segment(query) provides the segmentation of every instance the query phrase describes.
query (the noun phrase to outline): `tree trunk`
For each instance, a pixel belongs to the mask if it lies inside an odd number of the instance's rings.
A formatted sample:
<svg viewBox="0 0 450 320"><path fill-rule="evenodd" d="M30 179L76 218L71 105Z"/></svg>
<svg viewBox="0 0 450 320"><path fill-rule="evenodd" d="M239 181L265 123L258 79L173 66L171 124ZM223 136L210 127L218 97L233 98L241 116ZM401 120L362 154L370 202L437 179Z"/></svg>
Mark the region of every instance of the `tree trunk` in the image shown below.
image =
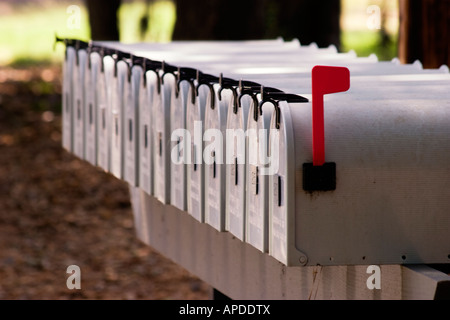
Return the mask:
<svg viewBox="0 0 450 320"><path fill-rule="evenodd" d="M173 34L173 40L234 40L257 39L264 38L264 0L210 0L206 1L202 0L176 0L176 22Z"/></svg>
<svg viewBox="0 0 450 320"><path fill-rule="evenodd" d="M319 1L303 0L272 0L274 8L277 12L276 16L278 28L274 29L278 34L287 40L297 38L302 45L308 45L314 42L320 47L327 47L333 44L339 49L340 47L340 13L341 11L340 0L323 0Z"/></svg>
<svg viewBox="0 0 450 320"><path fill-rule="evenodd" d="M91 39L99 41L119 41L119 36L118 23L117 12L121 4L121 0L85 0L85 1L89 15L89 21L91 29Z"/></svg>
<svg viewBox="0 0 450 320"><path fill-rule="evenodd" d="M340 11L340 0L324 0L320 1L302 0L211 0L207 1L199 0L176 0L176 7L177 17L172 40L241 40L262 39L282 37L286 40L297 38L303 44L317 43L319 47L326 47L334 43L339 49L340 41L340 27L339 23Z"/></svg>
<svg viewBox="0 0 450 320"><path fill-rule="evenodd" d="M400 23L399 28L399 58L402 63L411 63L417 60L421 61L424 68L438 68L444 64L450 66L450 0L424 0L420 1L408 0L399 0Z"/></svg>

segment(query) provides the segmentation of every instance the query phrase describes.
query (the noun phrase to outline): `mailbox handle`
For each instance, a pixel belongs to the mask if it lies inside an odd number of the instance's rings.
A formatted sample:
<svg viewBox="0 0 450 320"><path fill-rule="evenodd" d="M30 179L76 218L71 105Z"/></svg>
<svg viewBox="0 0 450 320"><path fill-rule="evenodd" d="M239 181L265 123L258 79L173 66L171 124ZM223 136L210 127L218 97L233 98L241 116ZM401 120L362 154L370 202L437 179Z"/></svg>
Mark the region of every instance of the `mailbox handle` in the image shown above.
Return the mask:
<svg viewBox="0 0 450 320"><path fill-rule="evenodd" d="M350 73L347 67L323 66L318 65L312 68L312 135L313 157L313 166L322 166L325 162L324 122L324 102L323 95L328 94L347 91L350 87Z"/></svg>
<svg viewBox="0 0 450 320"><path fill-rule="evenodd" d="M239 87L240 81L235 80L230 78L225 78L223 77L223 73L220 73L219 80L220 89L218 91L218 99L222 101L222 93L223 89L228 89L232 90L233 96L233 111L236 115L238 109L238 105L237 98L238 100L237 88Z"/></svg>

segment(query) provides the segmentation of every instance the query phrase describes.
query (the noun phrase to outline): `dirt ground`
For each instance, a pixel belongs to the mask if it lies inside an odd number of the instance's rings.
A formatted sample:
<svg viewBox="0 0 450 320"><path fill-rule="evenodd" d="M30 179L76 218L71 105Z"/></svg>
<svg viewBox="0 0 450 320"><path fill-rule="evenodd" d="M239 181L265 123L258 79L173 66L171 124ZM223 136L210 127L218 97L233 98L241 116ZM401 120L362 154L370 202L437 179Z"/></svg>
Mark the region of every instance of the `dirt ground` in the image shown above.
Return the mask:
<svg viewBox="0 0 450 320"><path fill-rule="evenodd" d="M135 232L127 184L61 149L61 67L57 66L37 66L18 69L0 68L0 300L94 299L207 300L211 298L211 288L203 282L137 239ZM81 272L81 290L69 290L65 284L69 276L66 269L70 265L79 265Z"/></svg>

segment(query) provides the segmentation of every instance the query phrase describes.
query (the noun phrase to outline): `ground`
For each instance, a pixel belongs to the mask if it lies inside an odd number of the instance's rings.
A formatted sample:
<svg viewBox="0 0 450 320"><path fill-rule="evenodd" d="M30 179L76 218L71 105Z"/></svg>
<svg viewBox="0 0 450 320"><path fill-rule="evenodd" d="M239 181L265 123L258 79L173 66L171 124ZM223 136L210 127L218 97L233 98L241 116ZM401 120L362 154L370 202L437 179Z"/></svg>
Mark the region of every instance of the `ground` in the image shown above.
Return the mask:
<svg viewBox="0 0 450 320"><path fill-rule="evenodd" d="M23 68L0 67L0 300L33 300L68 299L110 300L135 299L160 300L166 299L185 300L206 300L211 298L211 287L140 241L136 236L127 184L65 151L61 144L61 69L59 65L46 65ZM81 273L81 289L67 289L66 282L69 276L66 269L71 265L79 265Z"/></svg>

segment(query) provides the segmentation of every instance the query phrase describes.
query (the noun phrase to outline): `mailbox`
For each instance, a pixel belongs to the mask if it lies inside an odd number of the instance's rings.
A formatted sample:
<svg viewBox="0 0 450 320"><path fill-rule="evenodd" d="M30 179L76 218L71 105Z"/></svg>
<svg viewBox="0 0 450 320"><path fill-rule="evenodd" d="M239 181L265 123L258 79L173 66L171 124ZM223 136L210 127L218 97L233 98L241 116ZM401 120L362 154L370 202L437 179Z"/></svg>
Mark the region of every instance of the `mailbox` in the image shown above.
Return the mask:
<svg viewBox="0 0 450 320"><path fill-rule="evenodd" d="M170 204L183 211L187 211L187 163L191 156L190 150L191 146L190 137L188 137L186 129L186 117L187 101L190 97L188 93L193 80L196 76L196 69L179 67L176 72L176 79L175 90L172 91L170 110L170 138L171 142L170 155L171 159L170 164L171 179L170 184Z"/></svg>
<svg viewBox="0 0 450 320"><path fill-rule="evenodd" d="M97 165L105 171L109 173L111 166L111 127L112 129L111 120L112 90L113 79L114 77L115 62L112 56L104 55L101 51L100 55L102 56L100 72L98 75L98 81L94 84L97 95L97 145L98 143L97 151Z"/></svg>
<svg viewBox="0 0 450 320"><path fill-rule="evenodd" d="M97 165L97 115L98 101L103 99L97 96L101 93L98 93L96 84L100 77L102 62L101 63L102 57L98 52L91 52L90 47L88 49L88 69L86 75L86 84L85 88L86 92L86 109L84 122L85 122L86 139L85 154L86 154L85 159L90 163L95 166Z"/></svg>
<svg viewBox="0 0 450 320"><path fill-rule="evenodd" d="M434 85L431 91L423 91L424 81L414 81L415 75L404 75L405 85L386 94L383 75L372 75L369 81L372 94L367 94L354 78L351 91L330 96L321 104L326 88L315 89L313 80L313 103L296 104L280 101L272 113L270 134L277 134L279 142L274 151L279 154L280 164L278 173L269 177L270 246L269 254L286 265L326 265L432 263L448 263L450 241L448 211L450 168L450 126L450 107L447 88L443 85ZM330 86L335 76L325 73L318 76L321 85ZM421 99L408 99L408 95L421 92ZM450 77L447 73L447 85ZM338 76L337 83L342 83Z"/></svg>
<svg viewBox="0 0 450 320"><path fill-rule="evenodd" d="M140 152L139 157L139 187L149 195L153 195L153 158L154 154L153 147L153 115L152 110L160 104L160 86L159 75L157 71L146 66L143 81L141 81L141 89L140 94L141 98L139 108L139 123L140 131L139 148Z"/></svg>
<svg viewBox="0 0 450 320"><path fill-rule="evenodd" d="M124 151L123 147L124 143L124 104L128 96L130 84L127 79L128 79L129 66L125 60L120 59L115 62L115 67L112 81L111 92L111 138L111 173L117 178L122 179L124 170Z"/></svg>
<svg viewBox="0 0 450 320"><path fill-rule="evenodd" d="M225 173L226 151L226 142L227 114L228 106L234 97L233 92L230 88L221 85L221 83L216 83L212 85L206 100L206 105L204 126L204 138L205 144L203 153L205 165L205 222L212 226L219 231L225 231L225 192L226 178Z"/></svg>
<svg viewBox="0 0 450 320"><path fill-rule="evenodd" d="M140 156L139 141L139 112L140 92L143 70L140 64L134 64L134 58L131 58L131 63L128 72L126 82L128 82L125 88L129 89L125 94L124 106L125 120L124 129L125 127L124 150L124 180L128 182L131 186L138 186L139 180L139 164L138 160Z"/></svg>
<svg viewBox="0 0 450 320"><path fill-rule="evenodd" d="M63 147L129 183L133 192L137 187L165 204L170 204L218 231L226 231L287 266L443 263L449 262L450 225L447 210L450 193L450 106L448 89L450 82L448 68L424 70L420 63L400 65L397 60L379 62L375 55L360 59L353 53L337 53L335 48L282 46L274 42L260 55L265 46L263 42L237 47L222 43L199 43L197 48L183 42L156 46L111 44L109 48L70 40L64 62L63 95ZM217 76L224 71L240 81ZM157 57L185 67L149 59Z"/></svg>
<svg viewBox="0 0 450 320"><path fill-rule="evenodd" d="M176 78L174 74L165 70L163 70L160 77L161 81L160 97L161 103L153 105L154 124L153 129L154 139L153 143L154 153L154 196L160 201L165 204L170 204L170 130L170 108L172 91L175 90L176 82Z"/></svg>
<svg viewBox="0 0 450 320"><path fill-rule="evenodd" d="M251 95L242 95L237 101L232 99L228 108L227 123L227 140L228 142L226 152L226 199L225 203L226 221L226 230L242 241L245 241L245 217L246 195L246 162L247 157L246 132L250 105L253 101Z"/></svg>
<svg viewBox="0 0 450 320"><path fill-rule="evenodd" d="M191 154L190 161L187 162L187 205L188 213L200 222L204 222L204 176L203 153L203 136L204 130L203 126L205 113L206 100L207 96L210 92L210 88L207 84L201 83L196 79L190 87L188 91L186 118L186 128L191 141Z"/></svg>
<svg viewBox="0 0 450 320"><path fill-rule="evenodd" d="M291 101L298 101L303 102L308 100L302 97L286 93L275 88L265 88L261 87L261 93L254 99L250 105L247 127L247 168L246 177L247 193L245 213L246 229L246 233L245 237L246 241L256 248L263 252L267 252L269 243L268 184L269 176L274 174L278 170L279 154L270 152L271 146L277 138L270 134L270 123L272 115L272 110L270 104L264 103L266 99L276 99L285 98Z"/></svg>
<svg viewBox="0 0 450 320"><path fill-rule="evenodd" d="M62 109L62 120L63 124L62 133L62 145L65 150L72 152L73 150L73 82L75 78L74 76L76 49L72 46L66 46L65 56L63 64L63 82L62 86L63 90Z"/></svg>

